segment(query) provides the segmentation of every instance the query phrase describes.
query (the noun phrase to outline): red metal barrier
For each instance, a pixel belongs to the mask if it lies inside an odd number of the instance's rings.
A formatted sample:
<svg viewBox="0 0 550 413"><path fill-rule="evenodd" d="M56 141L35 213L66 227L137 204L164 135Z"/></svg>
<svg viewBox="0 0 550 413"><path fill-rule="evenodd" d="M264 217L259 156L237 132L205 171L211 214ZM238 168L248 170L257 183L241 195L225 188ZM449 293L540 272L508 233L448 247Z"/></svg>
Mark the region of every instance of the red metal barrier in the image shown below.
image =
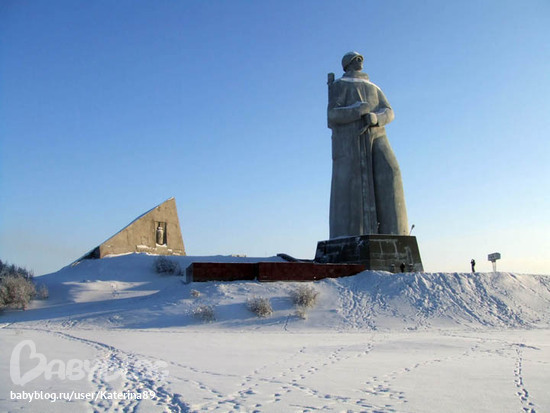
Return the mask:
<svg viewBox="0 0 550 413"><path fill-rule="evenodd" d="M335 278L354 275L367 269L365 265L355 264L323 264L307 262L271 262L249 263L226 263L194 262L185 270L190 281L196 282L251 280L256 280L263 282L284 281L313 281L328 278Z"/></svg>
<svg viewBox="0 0 550 413"><path fill-rule="evenodd" d="M262 262L258 264L258 280L262 282L283 281L312 281L327 278L336 278L354 275L367 269L365 265L355 264L324 264L301 262L290 262L286 263L280 262Z"/></svg>
<svg viewBox="0 0 550 413"><path fill-rule="evenodd" d="M252 280L256 280L258 273L258 263L222 263L200 262L193 262L186 270L187 277L194 282L221 281Z"/></svg>

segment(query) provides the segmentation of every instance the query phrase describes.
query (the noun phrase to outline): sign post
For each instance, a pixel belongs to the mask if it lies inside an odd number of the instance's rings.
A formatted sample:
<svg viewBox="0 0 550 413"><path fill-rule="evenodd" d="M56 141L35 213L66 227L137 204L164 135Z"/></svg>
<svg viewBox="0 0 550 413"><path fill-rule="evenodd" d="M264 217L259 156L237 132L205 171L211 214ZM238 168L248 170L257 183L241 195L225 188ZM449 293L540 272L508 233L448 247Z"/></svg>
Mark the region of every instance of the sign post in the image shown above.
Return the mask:
<svg viewBox="0 0 550 413"><path fill-rule="evenodd" d="M496 272L496 261L499 259L501 259L501 254L497 252L496 253L492 253L488 255L488 261L492 262L493 270L493 272Z"/></svg>

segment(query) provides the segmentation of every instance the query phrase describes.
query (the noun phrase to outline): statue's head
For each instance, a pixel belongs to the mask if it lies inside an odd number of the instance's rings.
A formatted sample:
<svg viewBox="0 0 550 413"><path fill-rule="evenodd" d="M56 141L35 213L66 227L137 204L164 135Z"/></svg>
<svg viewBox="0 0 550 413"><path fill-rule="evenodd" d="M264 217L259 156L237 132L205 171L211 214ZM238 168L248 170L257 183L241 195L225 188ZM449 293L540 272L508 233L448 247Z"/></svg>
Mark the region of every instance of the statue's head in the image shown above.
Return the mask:
<svg viewBox="0 0 550 413"><path fill-rule="evenodd" d="M346 53L342 59L342 66L344 71L345 71L349 70L351 65L355 62L357 61L361 63L363 62L363 57L360 53L354 51ZM362 69L362 65L360 65L361 67Z"/></svg>

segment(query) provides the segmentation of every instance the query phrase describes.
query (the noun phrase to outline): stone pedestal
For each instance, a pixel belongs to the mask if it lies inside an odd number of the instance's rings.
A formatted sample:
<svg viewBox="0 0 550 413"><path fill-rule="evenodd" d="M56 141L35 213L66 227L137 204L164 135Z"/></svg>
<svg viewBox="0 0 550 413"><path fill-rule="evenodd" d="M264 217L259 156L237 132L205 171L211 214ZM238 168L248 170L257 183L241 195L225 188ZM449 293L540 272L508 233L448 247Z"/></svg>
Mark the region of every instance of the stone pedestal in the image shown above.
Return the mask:
<svg viewBox="0 0 550 413"><path fill-rule="evenodd" d="M401 264L405 264L404 272L422 272L423 268L417 242L415 236L404 236L376 234L378 235L368 235L348 237L342 237L318 242L314 263L337 263L360 264L366 265L368 269L394 272L401 272Z"/></svg>

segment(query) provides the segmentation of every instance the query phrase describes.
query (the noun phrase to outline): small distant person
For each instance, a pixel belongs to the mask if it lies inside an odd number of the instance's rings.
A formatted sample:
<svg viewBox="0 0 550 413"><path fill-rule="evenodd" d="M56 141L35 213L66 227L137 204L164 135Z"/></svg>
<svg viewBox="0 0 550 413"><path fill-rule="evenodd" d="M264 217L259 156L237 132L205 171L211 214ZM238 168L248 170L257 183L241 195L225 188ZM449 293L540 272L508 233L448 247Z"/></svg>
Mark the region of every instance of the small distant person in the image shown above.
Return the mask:
<svg viewBox="0 0 550 413"><path fill-rule="evenodd" d="M471 272L474 273L475 273L475 267L476 263L474 259L472 259L471 262Z"/></svg>
<svg viewBox="0 0 550 413"><path fill-rule="evenodd" d="M400 269L403 274L405 271L406 266L404 262L403 261L400 265Z"/></svg>

